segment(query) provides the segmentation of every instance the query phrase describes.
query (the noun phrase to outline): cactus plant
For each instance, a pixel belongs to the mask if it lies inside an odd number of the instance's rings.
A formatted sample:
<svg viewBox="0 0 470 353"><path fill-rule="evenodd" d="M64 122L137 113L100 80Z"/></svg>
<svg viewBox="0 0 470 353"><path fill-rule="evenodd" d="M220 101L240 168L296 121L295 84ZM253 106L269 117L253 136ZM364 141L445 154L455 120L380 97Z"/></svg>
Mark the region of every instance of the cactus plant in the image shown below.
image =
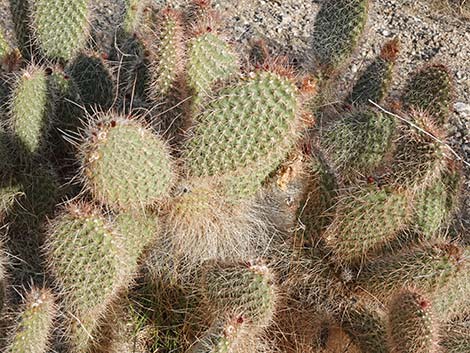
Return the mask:
<svg viewBox="0 0 470 353"><path fill-rule="evenodd" d="M466 270L462 266L461 261L462 249L451 244L439 244L435 245L429 245L410 249L399 254L388 254L382 257L378 257L369 262L362 270L357 279L358 285L378 297L386 297L395 291L410 285L413 285L425 294L431 295L436 291L446 286L455 273Z"/></svg>
<svg viewBox="0 0 470 353"><path fill-rule="evenodd" d="M401 353L415 352L416 353L424 352L429 353L438 351L437 342L437 331L433 316L431 302L417 292L412 290L404 290L395 295L390 303L388 323L388 334L389 344L392 352Z"/></svg>
<svg viewBox="0 0 470 353"><path fill-rule="evenodd" d="M239 69L238 60L233 51L220 37L213 33L214 29L209 23L206 28L202 28L207 21L205 18L202 23L197 25L193 30L196 34L189 44L188 49L188 85L195 97L193 103L195 109L203 102L203 98L207 96L217 81L226 81L232 76L238 73Z"/></svg>
<svg viewBox="0 0 470 353"><path fill-rule="evenodd" d="M417 124L418 128L408 126L403 128L402 140L395 152L394 160L392 164L392 172L394 180L396 184L410 190L414 190L428 186L435 180L439 178L446 169L448 164L446 149L442 143L445 139L445 131L440 128L434 123L433 119L424 114L413 114L412 119Z"/></svg>
<svg viewBox="0 0 470 353"><path fill-rule="evenodd" d="M442 126L447 122L450 114L454 91L453 82L449 71L444 65L436 64L424 67L412 77L404 94L403 100L407 108L421 109L434 119L438 126Z"/></svg>
<svg viewBox="0 0 470 353"><path fill-rule="evenodd" d="M65 304L68 310L79 323L77 331L85 330L86 333L74 332L72 335L78 342L72 342L78 347L86 346L90 335L92 335L95 326L106 307L121 287L125 284L123 278L126 274L125 253L120 235L111 226L109 222L92 206L84 204L71 204L65 212L56 219L51 227L45 249L49 260L48 266L62 288L67 294ZM78 341L83 338L85 342Z"/></svg>
<svg viewBox="0 0 470 353"><path fill-rule="evenodd" d="M323 234L324 239L339 259L352 262L360 260L370 253L390 243L396 236L399 231L405 227L409 216L409 202L406 194L386 187L379 188L374 184L346 191L338 196L338 200L335 209L335 218Z"/></svg>
<svg viewBox="0 0 470 353"><path fill-rule="evenodd" d="M315 58L318 64L331 68L340 66L350 55L355 48L361 35L364 30L367 19L368 7L368 0L340 0L338 1L326 1L322 6L315 22L315 29L312 38L312 42Z"/></svg>
<svg viewBox="0 0 470 353"><path fill-rule="evenodd" d="M273 72L262 71L243 82L223 89L206 106L203 114L196 119L200 122L185 145L184 155L190 175L196 177L213 177L217 183L221 183L225 192L234 197L254 194L259 190L262 182L272 170L276 168L295 141L301 124L301 104L298 90L290 79ZM255 95L260 89L266 94L262 96ZM251 171L251 175L244 175L247 170ZM222 135L224 139L214 140Z"/></svg>
<svg viewBox="0 0 470 353"><path fill-rule="evenodd" d="M69 60L73 58L76 53L85 46L88 32L89 8L89 1L85 0L79 0L68 2L59 0L55 1L40 0L33 3L32 10L32 24L34 28L34 33L40 48L46 57L53 59Z"/></svg>
<svg viewBox="0 0 470 353"><path fill-rule="evenodd" d="M89 127L85 142L82 147L82 156L83 172L87 185L94 196L104 204L116 209L126 209L144 207L166 196L173 183L174 173L170 156L167 148L164 143L142 124L118 115L111 114L100 116ZM123 179L123 173L127 174ZM128 167L134 165L133 169Z"/></svg>
<svg viewBox="0 0 470 353"><path fill-rule="evenodd" d="M236 317L225 321L221 320L214 323L207 331L202 338L201 338L193 345L189 351L191 353L227 353L236 351L236 346L239 340L243 339L242 335L240 332L243 327L243 319L237 318Z"/></svg>
<svg viewBox="0 0 470 353"><path fill-rule="evenodd" d="M453 226L461 192L461 167L447 148L447 122L453 87L449 69L439 65L427 66L411 78L399 104L387 96L398 51L396 39L385 44L380 53L357 78L338 77L365 30L369 0L325 0L314 24L311 52L301 59L313 58L316 76L298 73L299 57L277 56L269 41L262 41L251 57L234 45L220 14L208 0L168 1L161 10L160 1L0 0L0 115L5 124L0 124L0 230L5 250L0 253L0 351L37 352L52 350L65 353L116 352L266 353L325 352L340 340L355 352L460 352L469 350L466 309L470 299L469 256L465 237ZM35 288L21 307L18 288L28 285ZM369 106L369 100L384 105L385 110ZM331 104L331 97L340 98L339 104Z"/></svg>
<svg viewBox="0 0 470 353"><path fill-rule="evenodd" d="M367 175L377 168L390 150L391 142L395 127L395 121L391 118L373 110L363 110L354 112L332 126L328 131L323 141L324 147L335 166L345 175Z"/></svg>
<svg viewBox="0 0 470 353"><path fill-rule="evenodd" d="M17 147L20 153L25 157L29 154L34 154L39 152L40 148L44 147L47 134L51 126L52 106L52 100L50 96L46 72L43 67L31 66L20 73L16 80L15 88L11 95L9 124L10 128L18 138L19 142Z"/></svg>
<svg viewBox="0 0 470 353"><path fill-rule="evenodd" d="M361 352L369 352L373 353L386 352L388 351L386 339L385 313L376 306L366 302L359 301L346 308L344 313L340 319L342 329L355 341Z"/></svg>
<svg viewBox="0 0 470 353"><path fill-rule="evenodd" d="M114 98L115 92L114 85L109 68L102 57L95 54L82 53L75 58L69 64L66 71L73 79L77 85L80 96L83 103L88 108L94 107L105 110L111 106Z"/></svg>
<svg viewBox="0 0 470 353"><path fill-rule="evenodd" d="M20 315L13 339L8 348L8 352L13 353L45 353L48 349L50 345L50 339L56 314L56 307L53 296L48 290L40 289L33 289L28 294L25 301L24 309Z"/></svg>
<svg viewBox="0 0 470 353"><path fill-rule="evenodd" d="M268 324L272 318L276 302L276 289L273 284L273 275L266 266L257 264L250 264L246 266L234 264L216 264L213 266L209 267L203 275L203 294L214 309L218 316L224 313L241 316L250 323L257 326L264 326Z"/></svg>
<svg viewBox="0 0 470 353"><path fill-rule="evenodd" d="M184 59L185 51L184 53L182 16L179 12L168 10L161 13L160 25L159 42L156 46L157 54L152 63L152 77L151 84L149 88L150 94L157 101L168 95L171 89L177 82L178 78L184 69L185 64Z"/></svg>
<svg viewBox="0 0 470 353"><path fill-rule="evenodd" d="M369 104L369 99L379 105L387 94L390 87L394 67L399 51L399 43L397 39L393 39L384 45L379 56L372 62L368 65L357 81L353 88L349 98L349 102L356 105Z"/></svg>

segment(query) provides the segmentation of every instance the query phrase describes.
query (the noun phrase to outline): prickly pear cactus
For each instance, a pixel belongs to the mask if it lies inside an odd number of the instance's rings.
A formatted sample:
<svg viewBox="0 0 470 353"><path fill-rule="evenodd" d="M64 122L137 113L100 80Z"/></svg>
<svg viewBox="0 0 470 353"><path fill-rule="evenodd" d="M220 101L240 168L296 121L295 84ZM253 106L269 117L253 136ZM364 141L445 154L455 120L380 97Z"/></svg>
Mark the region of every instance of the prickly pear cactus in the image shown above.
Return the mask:
<svg viewBox="0 0 470 353"><path fill-rule="evenodd" d="M53 295L47 290L33 289L27 296L25 302L23 311L18 319L18 323L11 344L9 345L8 352L13 353L24 353L28 352L35 353L45 353L50 346L50 338L56 313L56 307Z"/></svg>
<svg viewBox="0 0 470 353"><path fill-rule="evenodd" d="M396 295L392 300L389 310L388 333L389 343L393 352L401 353L410 352L437 352L437 332L434 321L431 304L425 297L414 291L408 290L404 290Z"/></svg>
<svg viewBox="0 0 470 353"><path fill-rule="evenodd" d="M97 119L89 128L87 132L88 138L82 146L84 176L92 194L104 204L117 209L137 208L146 206L166 196L173 183L174 173L172 169L172 164L168 149L163 142L141 123L119 116L110 114Z"/></svg>
<svg viewBox="0 0 470 353"><path fill-rule="evenodd" d="M86 0L63 1L63 0L40 0L32 3L32 24L34 28L34 33L37 39L38 45L45 56L51 59L59 59L67 61L73 58L76 53L85 46L88 32L89 8L88 8L90 1Z"/></svg>
<svg viewBox="0 0 470 353"><path fill-rule="evenodd" d="M249 48L237 46L225 22L220 1L56 0L0 0L0 311L0 351L12 353L173 353L469 353L470 334L468 324L470 289L468 237L455 227L460 207L463 168L447 142L453 92L452 69L438 62L416 70L401 93L391 87L400 68L398 39L386 42L376 57L367 62L357 79L341 76L367 29L369 0L326 0L319 3L308 54L278 53L269 40L242 39ZM21 288L33 288L23 299Z"/></svg>

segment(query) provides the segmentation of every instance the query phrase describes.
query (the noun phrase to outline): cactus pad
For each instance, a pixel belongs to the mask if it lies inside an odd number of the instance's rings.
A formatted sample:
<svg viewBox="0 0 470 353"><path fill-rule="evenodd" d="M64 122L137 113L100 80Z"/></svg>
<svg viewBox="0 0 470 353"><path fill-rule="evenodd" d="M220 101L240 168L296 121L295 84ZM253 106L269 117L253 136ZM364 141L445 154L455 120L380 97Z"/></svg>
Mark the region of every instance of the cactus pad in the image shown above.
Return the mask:
<svg viewBox="0 0 470 353"><path fill-rule="evenodd" d="M361 187L354 191L349 190L339 194L337 203L335 207L335 218L325 232L323 236L328 245L332 248L339 261L359 261L368 253L379 249L394 240L399 230L403 229L407 222L409 215L409 202L406 194L374 186Z"/></svg>
<svg viewBox="0 0 470 353"><path fill-rule="evenodd" d="M238 72L239 68L237 58L226 42L216 35L209 32L196 37L189 43L188 54L188 85L194 94L193 101L194 106L198 108L198 104L202 103L202 99L208 96L216 82L227 80L232 76Z"/></svg>
<svg viewBox="0 0 470 353"><path fill-rule="evenodd" d="M50 269L66 294L66 307L81 319L86 315L93 315L95 319L101 314L106 304L121 285L121 277L123 270L121 263L123 253L122 241L106 219L89 205L71 204L65 212L54 220L48 236L46 249L48 257Z"/></svg>
<svg viewBox="0 0 470 353"><path fill-rule="evenodd" d="M364 29L367 20L368 6L368 0L327 0L322 6L315 21L315 28L312 39L313 53L314 57L318 64L331 68L339 67L352 52L356 46Z"/></svg>
<svg viewBox="0 0 470 353"><path fill-rule="evenodd" d="M437 352L437 332L435 325L430 301L420 294L415 291L409 290L403 290L393 297L389 308L388 329L388 337L391 351L395 353L432 353Z"/></svg>
<svg viewBox="0 0 470 353"><path fill-rule="evenodd" d="M378 257L368 262L361 271L357 279L357 284L370 293L380 298L385 298L398 290L409 286L413 286L432 299L432 294L436 293L443 288L462 270L464 270L461 256L462 250L454 245L446 244L439 245L429 245L410 249L398 254L391 253L383 256Z"/></svg>
<svg viewBox="0 0 470 353"><path fill-rule="evenodd" d="M434 122L439 126L444 125L448 120L451 113L454 92L453 81L448 69L445 66L436 64L425 67L414 76L409 83L404 95L403 100L407 108L419 109L425 111L428 115L432 117Z"/></svg>
<svg viewBox="0 0 470 353"><path fill-rule="evenodd" d="M48 350L50 342L49 343L53 328L53 322L56 310L54 302L54 298L48 290L43 290L33 289L27 296L25 306L18 319L18 325L8 351L10 353L46 353Z"/></svg>
<svg viewBox="0 0 470 353"><path fill-rule="evenodd" d="M197 177L215 177L222 181L235 195L252 194L257 191L267 175L277 167L296 140L299 126L300 105L297 88L289 79L272 72L257 72L254 77L235 85L222 89L212 101L208 103L203 112L197 119L199 123L195 130L191 139L186 143L184 157L191 175Z"/></svg>
<svg viewBox="0 0 470 353"><path fill-rule="evenodd" d="M276 289L273 282L273 275L268 267L261 265L250 264L246 266L236 264L232 265L217 264L208 268L203 277L203 295L205 295L210 305L214 305L216 311L219 315L225 313L238 315L257 326L263 326L269 323L272 318L274 309L276 302Z"/></svg>
<svg viewBox="0 0 470 353"><path fill-rule="evenodd" d="M163 141L150 130L137 121L111 114L98 117L88 130L88 136L82 147L82 161L86 182L93 195L103 203L114 208L121 209L141 208L165 197L173 183L174 173L172 169L172 164L168 150Z"/></svg>
<svg viewBox="0 0 470 353"><path fill-rule="evenodd" d="M366 175L371 172L380 165L391 146L391 141L395 128L395 122L392 118L381 113L371 110L363 110L351 114L332 126L326 135L323 141L325 148L333 162L344 175Z"/></svg>
<svg viewBox="0 0 470 353"><path fill-rule="evenodd" d="M70 60L81 49L85 46L88 34L88 23L89 17L88 0L74 0L70 1L60 0L38 0L33 3L32 20L35 34L39 46L44 54L51 59L55 59Z"/></svg>
<svg viewBox="0 0 470 353"><path fill-rule="evenodd" d="M46 73L43 68L32 66L23 71L17 79L14 90L11 97L10 108L10 120L9 124L11 129L17 137L19 146L17 146L22 156L29 154L35 154L44 146L47 132L49 131L51 124L51 99L49 92Z"/></svg>

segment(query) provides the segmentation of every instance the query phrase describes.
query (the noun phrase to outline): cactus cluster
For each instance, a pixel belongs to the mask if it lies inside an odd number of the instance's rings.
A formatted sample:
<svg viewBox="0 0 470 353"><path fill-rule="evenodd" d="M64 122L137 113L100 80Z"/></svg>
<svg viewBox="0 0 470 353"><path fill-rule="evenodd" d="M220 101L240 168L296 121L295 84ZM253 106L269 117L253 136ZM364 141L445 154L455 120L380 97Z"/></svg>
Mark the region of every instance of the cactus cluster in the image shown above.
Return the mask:
<svg viewBox="0 0 470 353"><path fill-rule="evenodd" d="M348 92L342 92L334 110L324 103L366 29L368 0L327 0L321 5L312 39L312 73L301 73L284 57L273 57L260 41L262 56L245 58L225 33L223 18L208 1L194 0L183 6L159 6L153 1L64 0L0 1L0 231L0 350L12 353L142 353L169 352L207 353L330 352L335 331L362 353L469 353L470 248L464 246L465 235L447 232L458 207L462 168L444 146L454 88L449 69L441 64L428 65L411 77L399 104L387 96L400 46L397 40L388 41ZM400 120L369 102L382 104L404 119ZM316 116L327 117L316 124Z"/></svg>

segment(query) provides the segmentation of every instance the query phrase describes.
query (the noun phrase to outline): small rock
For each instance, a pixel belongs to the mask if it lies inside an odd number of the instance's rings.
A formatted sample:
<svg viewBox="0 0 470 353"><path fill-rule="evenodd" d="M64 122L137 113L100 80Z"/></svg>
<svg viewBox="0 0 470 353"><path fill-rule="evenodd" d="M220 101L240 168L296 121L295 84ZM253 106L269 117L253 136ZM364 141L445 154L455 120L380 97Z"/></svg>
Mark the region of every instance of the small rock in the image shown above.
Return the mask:
<svg viewBox="0 0 470 353"><path fill-rule="evenodd" d="M461 102L456 102L454 105L454 109L457 113L465 118L470 118L470 104L468 104Z"/></svg>

